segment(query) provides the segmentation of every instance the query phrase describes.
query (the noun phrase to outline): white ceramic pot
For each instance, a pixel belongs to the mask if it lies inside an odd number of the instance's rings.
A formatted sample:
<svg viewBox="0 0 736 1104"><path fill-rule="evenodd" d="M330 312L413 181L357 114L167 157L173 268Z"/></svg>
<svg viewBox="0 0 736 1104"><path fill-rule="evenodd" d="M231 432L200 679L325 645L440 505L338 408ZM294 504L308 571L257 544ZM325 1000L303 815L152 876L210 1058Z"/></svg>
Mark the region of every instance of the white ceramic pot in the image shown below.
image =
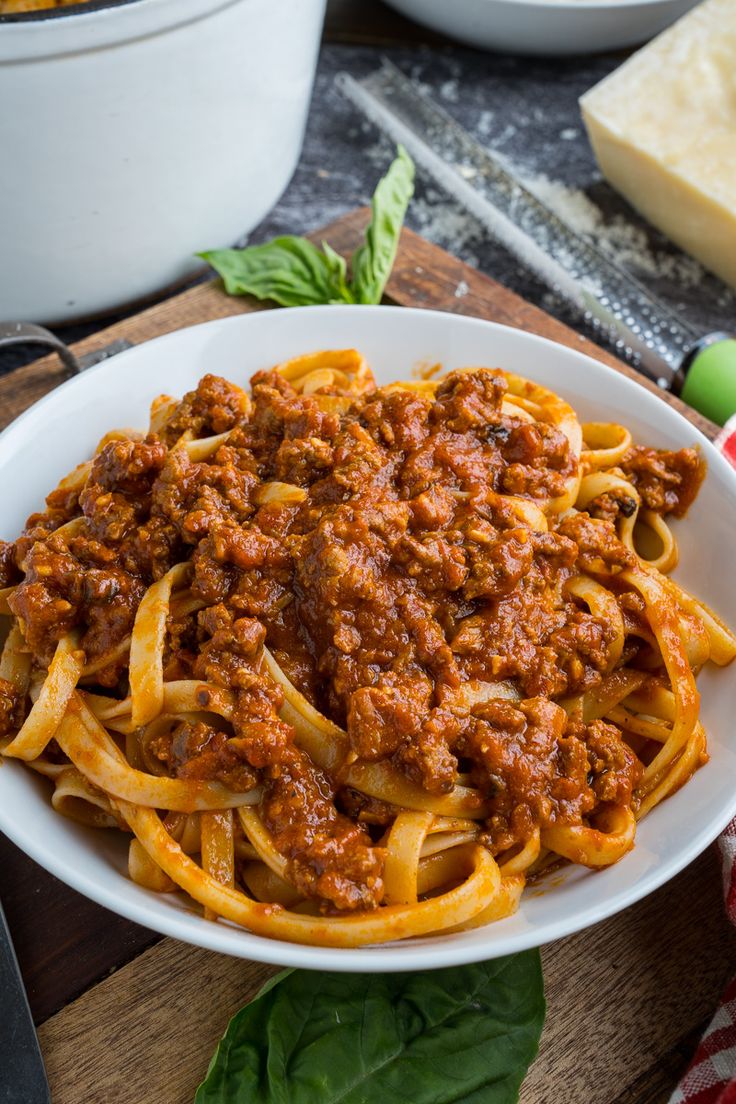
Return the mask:
<svg viewBox="0 0 736 1104"><path fill-rule="evenodd" d="M103 0L81 8L63 8L0 21L0 317L58 321L102 312L148 295L187 276L200 264L192 255L198 250L227 245L257 225L288 184L300 154L326 0Z"/></svg>
<svg viewBox="0 0 736 1104"><path fill-rule="evenodd" d="M698 0L452 0L386 0L390 5L409 17L472 46L499 51L535 55L569 55L593 53L638 45L659 33L695 5Z"/></svg>

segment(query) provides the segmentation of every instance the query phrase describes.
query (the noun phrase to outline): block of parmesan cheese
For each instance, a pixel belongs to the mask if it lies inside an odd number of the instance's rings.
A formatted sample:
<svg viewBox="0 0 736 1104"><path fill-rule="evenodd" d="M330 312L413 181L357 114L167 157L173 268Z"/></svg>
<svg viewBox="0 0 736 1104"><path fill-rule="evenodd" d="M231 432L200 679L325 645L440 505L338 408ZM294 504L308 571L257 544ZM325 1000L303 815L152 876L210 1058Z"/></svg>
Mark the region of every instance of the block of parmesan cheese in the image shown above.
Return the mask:
<svg viewBox="0 0 736 1104"><path fill-rule="evenodd" d="M583 116L602 173L644 216L681 247L730 284L736 287L736 0L706 0L624 63L580 99Z"/></svg>

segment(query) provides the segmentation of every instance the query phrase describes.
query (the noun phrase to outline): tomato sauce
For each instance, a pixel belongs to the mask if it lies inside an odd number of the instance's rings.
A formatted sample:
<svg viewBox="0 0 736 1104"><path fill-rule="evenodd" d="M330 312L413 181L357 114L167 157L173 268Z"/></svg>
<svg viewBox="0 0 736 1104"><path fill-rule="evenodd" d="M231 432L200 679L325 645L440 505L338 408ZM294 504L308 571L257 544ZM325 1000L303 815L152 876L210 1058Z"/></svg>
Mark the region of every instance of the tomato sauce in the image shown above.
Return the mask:
<svg viewBox="0 0 736 1104"><path fill-rule="evenodd" d="M88 661L111 656L94 677L100 685L125 695L127 657L111 655L131 631L141 597L174 563L191 560L193 609L171 612L165 660L166 678L197 678L235 692L233 722L187 721L149 749L171 776L216 779L237 790L264 785L261 815L299 890L339 909L370 908L381 900L383 851L375 843L392 814L390 806L358 796L316 767L294 743L294 731L279 715L283 693L260 669L264 641L291 680L316 707L345 728L355 759L387 761L430 794L447 793L461 778L480 789L492 806L483 839L495 854L522 843L541 825L582 823L601 802L629 803L642 768L613 725L572 721L557 702L597 685L609 668L613 629L564 590L568 578L603 561L617 570L633 562L610 520L572 512L541 532L528 526L507 496L543 503L561 494L577 462L560 430L504 408L505 380L488 369L447 376L434 395L376 388L335 406L299 393L274 370L252 379L252 396L217 376L207 376L176 407L158 436L109 440L98 453L82 491L55 490L15 543L0 542L0 585L18 585L10 601L38 665L47 665L62 634L78 628ZM632 449L622 465L650 509L678 514L688 507L703 477L697 454ZM467 703L462 688L471 682L511 682L520 700ZM210 458L197 462L174 444L184 434L191 438L230 433ZM302 501L260 501L260 489L275 480L304 490ZM9 727L18 710L10 689L0 686L0 726ZM59 533L60 526L80 516L84 524Z"/></svg>

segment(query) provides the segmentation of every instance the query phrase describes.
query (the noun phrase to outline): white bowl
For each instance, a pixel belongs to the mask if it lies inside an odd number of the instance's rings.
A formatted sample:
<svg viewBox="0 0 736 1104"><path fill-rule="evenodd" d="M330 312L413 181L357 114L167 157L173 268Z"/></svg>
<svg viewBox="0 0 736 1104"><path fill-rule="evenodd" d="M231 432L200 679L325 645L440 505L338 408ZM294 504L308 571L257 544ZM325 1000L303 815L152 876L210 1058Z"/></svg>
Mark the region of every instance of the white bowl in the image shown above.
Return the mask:
<svg viewBox="0 0 736 1104"><path fill-rule="evenodd" d="M194 252L229 245L256 226L284 191L298 161L316 64L325 0L94 0L83 8L62 8L0 18L0 318L52 322L104 312L181 280L203 265Z"/></svg>
<svg viewBox="0 0 736 1104"><path fill-rule="evenodd" d="M615 420L629 425L638 441L671 448L698 443L708 459L709 476L687 520L676 524L682 557L675 576L736 626L736 589L732 585L732 546L736 523L736 473L695 428L657 397L602 364L570 349L515 329L444 313L384 307L340 306L271 311L216 321L171 334L116 356L57 389L24 414L0 436L0 536L12 539L60 476L90 454L100 436L113 426L145 426L150 398L163 391L179 396L208 371L243 382L255 371L302 352L329 347L358 347L367 357L380 383L407 377L416 364L441 362L446 369L467 365L502 366L552 387L571 402L583 420ZM572 865L523 897L518 914L476 931L353 950L299 946L258 937L226 923L205 921L183 898L149 892L129 881L126 872L127 847L122 833L87 830L51 811L48 784L15 761L0 764L0 829L47 870L100 904L154 930L224 953L288 965L335 970L387 971L436 967L496 957L559 938L602 919L633 903L673 876L707 846L736 812L736 747L733 673L707 668L698 679L711 759L682 790L658 807L639 825L635 849L615 866L596 873Z"/></svg>
<svg viewBox="0 0 736 1104"><path fill-rule="evenodd" d="M416 21L474 47L514 53L542 55L570 55L592 53L636 46L659 33L695 5L698 0L451 0L386 0L392 7Z"/></svg>

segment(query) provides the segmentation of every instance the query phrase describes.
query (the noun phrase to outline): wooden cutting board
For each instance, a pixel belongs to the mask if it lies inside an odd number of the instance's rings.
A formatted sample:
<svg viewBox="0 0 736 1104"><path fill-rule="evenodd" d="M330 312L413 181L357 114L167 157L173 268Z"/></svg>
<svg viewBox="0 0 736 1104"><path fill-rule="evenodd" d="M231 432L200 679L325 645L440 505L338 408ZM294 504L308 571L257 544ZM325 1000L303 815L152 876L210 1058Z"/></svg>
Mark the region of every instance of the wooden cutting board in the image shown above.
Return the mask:
<svg viewBox="0 0 736 1104"><path fill-rule="evenodd" d="M55 1104L190 1104L215 1046L230 1017L276 968L229 958L157 936L92 904L48 875L0 835L0 889L37 1022ZM521 1104L665 1104L736 964L736 938L723 913L717 856L712 848L663 888L611 920L543 949L548 1011L540 1052L522 1088ZM641 381L640 377L603 350L506 289L406 230L387 295L389 302L482 317L532 331L583 351ZM198 322L262 308L253 301L226 297L217 282L203 284L86 339L74 349L79 354L92 352L122 338L137 343ZM65 378L56 358L44 358L0 379L0 427ZM344 253L351 253L366 221L366 211L355 211L314 236ZM664 397L711 437L716 428L672 397Z"/></svg>

